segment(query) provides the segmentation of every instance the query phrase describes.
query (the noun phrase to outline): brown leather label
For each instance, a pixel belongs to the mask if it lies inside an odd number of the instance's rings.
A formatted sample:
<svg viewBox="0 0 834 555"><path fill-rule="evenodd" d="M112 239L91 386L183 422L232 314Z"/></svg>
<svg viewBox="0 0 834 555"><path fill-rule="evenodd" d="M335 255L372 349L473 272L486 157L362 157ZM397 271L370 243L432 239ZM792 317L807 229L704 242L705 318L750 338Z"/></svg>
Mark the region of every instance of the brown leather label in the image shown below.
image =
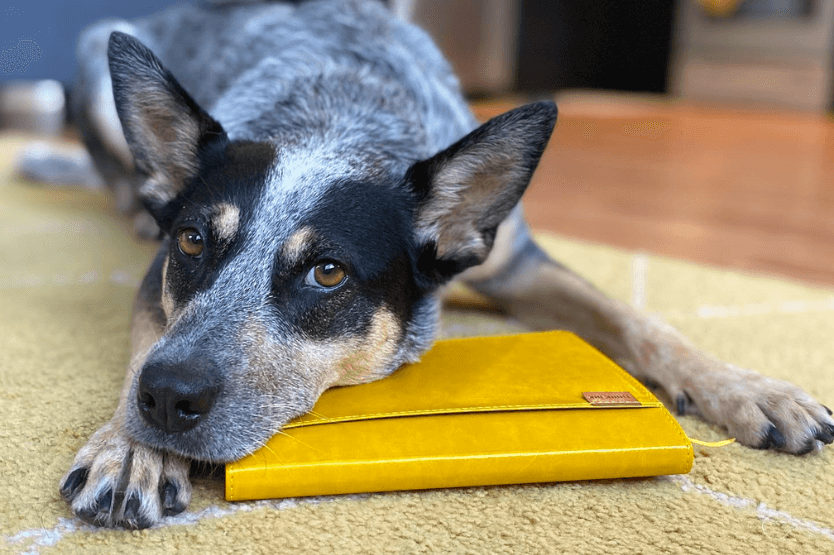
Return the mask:
<svg viewBox="0 0 834 555"><path fill-rule="evenodd" d="M642 404L629 392L583 392L583 396L592 406L639 406Z"/></svg>

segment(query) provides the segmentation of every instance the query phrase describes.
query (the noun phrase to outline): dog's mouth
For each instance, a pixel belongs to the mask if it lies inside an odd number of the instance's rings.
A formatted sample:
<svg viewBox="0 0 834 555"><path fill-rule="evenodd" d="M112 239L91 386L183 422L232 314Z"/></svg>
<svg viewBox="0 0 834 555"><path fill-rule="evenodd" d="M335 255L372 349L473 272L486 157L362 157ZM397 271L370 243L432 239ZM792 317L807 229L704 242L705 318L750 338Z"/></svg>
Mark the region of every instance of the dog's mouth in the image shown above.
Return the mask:
<svg viewBox="0 0 834 555"><path fill-rule="evenodd" d="M243 424L232 422L225 426L211 428L207 426L203 429L199 426L184 432L167 433L159 429L140 423L133 419L127 426L127 432L135 440L143 444L195 460L211 463L225 463L238 460L262 447L274 434L278 433L285 422L279 424L261 425Z"/></svg>

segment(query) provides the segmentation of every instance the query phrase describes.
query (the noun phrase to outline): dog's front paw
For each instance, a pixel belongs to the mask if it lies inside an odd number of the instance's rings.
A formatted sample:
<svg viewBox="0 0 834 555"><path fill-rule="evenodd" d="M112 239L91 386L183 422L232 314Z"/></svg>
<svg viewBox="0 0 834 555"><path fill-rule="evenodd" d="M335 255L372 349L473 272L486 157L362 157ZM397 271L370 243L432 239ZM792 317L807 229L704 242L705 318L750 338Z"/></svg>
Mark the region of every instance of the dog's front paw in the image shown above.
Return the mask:
<svg viewBox="0 0 834 555"><path fill-rule="evenodd" d="M164 516L174 515L184 510L190 501L192 489L188 476L189 464L186 459L138 444L124 436L112 421L97 431L86 445L79 451L71 468L60 482L60 490L62 497L71 504L73 512L84 521L101 526L139 529L153 526Z"/></svg>
<svg viewBox="0 0 834 555"><path fill-rule="evenodd" d="M683 388L673 393L679 414L698 413L709 421L724 426L741 444L760 449L775 449L799 455L821 450L824 444L830 444L834 439L834 421L830 410L819 403L802 389L788 382L772 378L728 364L720 364L718 368L692 376Z"/></svg>

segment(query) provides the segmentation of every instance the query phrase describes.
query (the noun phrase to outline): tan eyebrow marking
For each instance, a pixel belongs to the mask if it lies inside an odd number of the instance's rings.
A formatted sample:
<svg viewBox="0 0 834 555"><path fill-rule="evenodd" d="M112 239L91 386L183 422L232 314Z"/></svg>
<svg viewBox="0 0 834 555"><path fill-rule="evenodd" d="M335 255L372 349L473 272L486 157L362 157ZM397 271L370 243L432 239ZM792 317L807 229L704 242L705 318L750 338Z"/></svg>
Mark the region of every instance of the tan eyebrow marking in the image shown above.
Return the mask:
<svg viewBox="0 0 834 555"><path fill-rule="evenodd" d="M229 203L220 203L214 207L212 220L212 224L219 238L227 241L233 238L238 231L240 220L240 209L236 206Z"/></svg>
<svg viewBox="0 0 834 555"><path fill-rule="evenodd" d="M287 261L291 264L297 262L304 253L305 247L311 243L315 237L315 233L312 228L304 226L300 228L293 233L284 244L282 248L282 254Z"/></svg>

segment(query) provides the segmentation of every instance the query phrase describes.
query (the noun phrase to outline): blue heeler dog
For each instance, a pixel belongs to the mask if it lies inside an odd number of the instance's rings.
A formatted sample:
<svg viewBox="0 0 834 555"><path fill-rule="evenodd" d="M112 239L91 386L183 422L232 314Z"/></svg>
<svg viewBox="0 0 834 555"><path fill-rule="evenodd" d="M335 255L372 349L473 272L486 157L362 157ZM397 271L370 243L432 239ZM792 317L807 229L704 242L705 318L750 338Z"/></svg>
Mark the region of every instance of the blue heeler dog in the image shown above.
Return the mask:
<svg viewBox="0 0 834 555"><path fill-rule="evenodd" d="M176 8L141 21L108 20L89 28L80 39L75 115L99 173L116 189L119 205L138 216L142 229L156 228L163 242L138 292L132 324L133 352L117 412L79 452L59 488L80 519L101 525L143 529L185 509L190 500L189 461L229 462L255 450L292 418L308 411L325 388L382 379L404 363L418 360L436 338L440 287L457 276L532 328L565 328L579 334L639 378L663 388L682 413L693 413L724 427L744 445L799 454L817 450L834 439L834 420L825 408L796 386L721 362L695 348L675 330L609 298L568 269L548 258L531 238L519 204L556 121L556 106L549 101L520 107L479 126L469 110L450 67L423 31L395 17L377 0L312 0L292 3L218 2Z"/></svg>

